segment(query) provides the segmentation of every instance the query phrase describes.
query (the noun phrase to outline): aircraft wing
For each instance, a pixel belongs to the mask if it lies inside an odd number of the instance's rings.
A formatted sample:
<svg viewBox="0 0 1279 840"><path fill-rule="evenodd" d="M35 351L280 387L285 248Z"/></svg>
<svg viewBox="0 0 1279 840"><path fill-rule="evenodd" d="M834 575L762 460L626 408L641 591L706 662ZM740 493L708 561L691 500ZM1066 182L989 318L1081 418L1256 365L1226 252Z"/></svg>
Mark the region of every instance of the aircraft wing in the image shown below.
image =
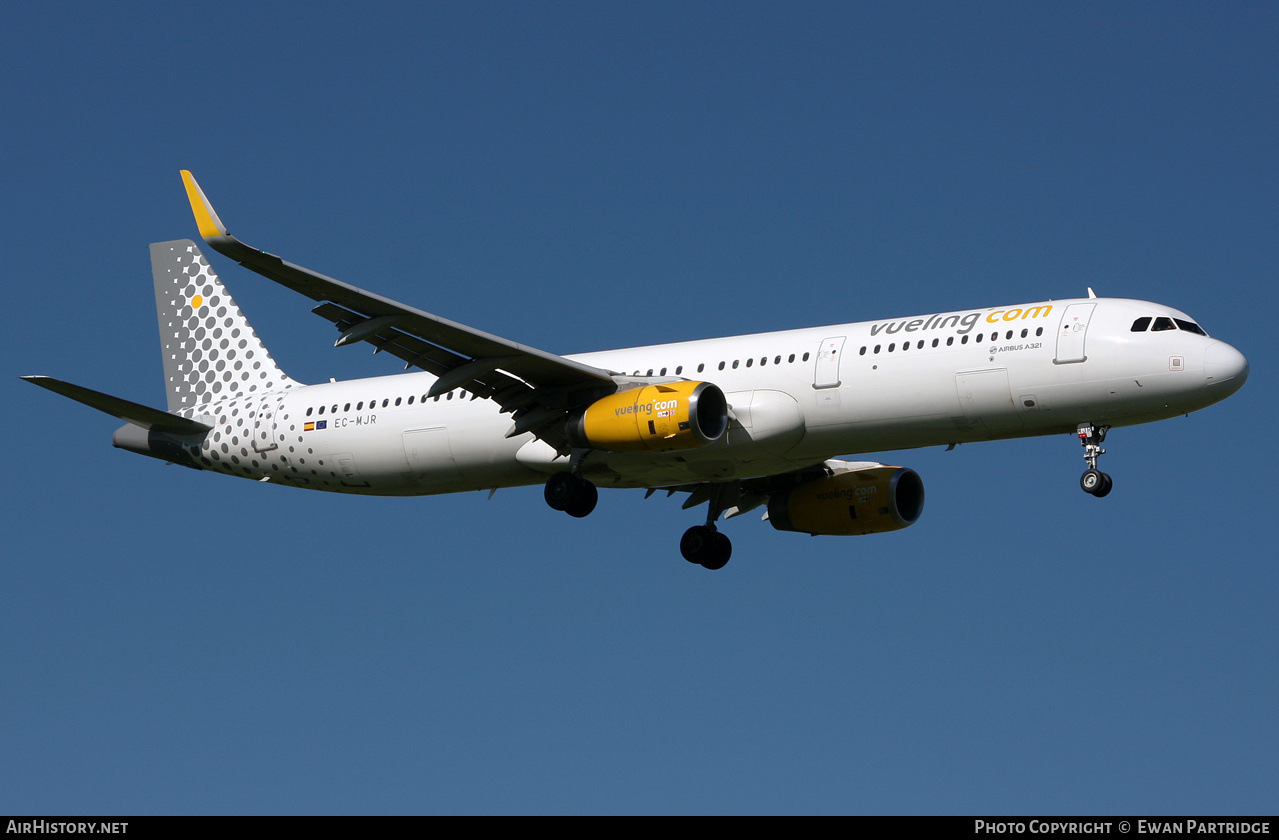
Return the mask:
<svg viewBox="0 0 1279 840"><path fill-rule="evenodd" d="M181 173L200 234L214 250L282 285L321 303L311 311L334 323L341 332L335 347L364 341L407 362L405 368L418 367L440 378L430 390L431 397L460 387L476 396L492 399L515 418L509 437L530 431L567 455L561 424L566 410L617 390L611 372L517 343L405 305L323 275L246 245L229 234L189 170Z"/></svg>

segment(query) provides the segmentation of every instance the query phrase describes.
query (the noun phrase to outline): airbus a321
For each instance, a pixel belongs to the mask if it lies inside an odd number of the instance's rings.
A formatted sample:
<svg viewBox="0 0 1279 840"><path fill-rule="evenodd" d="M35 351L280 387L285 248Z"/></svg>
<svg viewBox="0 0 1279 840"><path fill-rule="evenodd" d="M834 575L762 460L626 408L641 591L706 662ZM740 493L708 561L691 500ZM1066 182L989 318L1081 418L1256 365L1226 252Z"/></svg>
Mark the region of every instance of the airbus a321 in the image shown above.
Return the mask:
<svg viewBox="0 0 1279 840"><path fill-rule="evenodd" d="M167 395L166 412L40 375L24 379L127 421L114 433L114 446L192 468L306 489L373 495L425 495L542 484L549 507L582 518L596 507L598 486L687 493L684 509L706 503L706 517L684 534L679 548L688 561L715 570L728 563L732 545L716 523L761 507L773 528L810 534L857 535L898 530L916 522L924 508L924 484L911 468L836 458L845 453L885 451L1039 435L1077 434L1087 465L1080 486L1098 498L1111 492L1112 478L1097 468L1108 429L1180 416L1222 400L1242 387L1250 371L1245 356L1176 309L1145 301L1094 297L1048 301L564 356L537 350L356 288L245 245L231 236L189 171L181 173L202 239L222 255L319 303L312 311L337 327L336 347L364 342L416 372L304 386L281 371L193 240L177 240L150 245Z"/></svg>

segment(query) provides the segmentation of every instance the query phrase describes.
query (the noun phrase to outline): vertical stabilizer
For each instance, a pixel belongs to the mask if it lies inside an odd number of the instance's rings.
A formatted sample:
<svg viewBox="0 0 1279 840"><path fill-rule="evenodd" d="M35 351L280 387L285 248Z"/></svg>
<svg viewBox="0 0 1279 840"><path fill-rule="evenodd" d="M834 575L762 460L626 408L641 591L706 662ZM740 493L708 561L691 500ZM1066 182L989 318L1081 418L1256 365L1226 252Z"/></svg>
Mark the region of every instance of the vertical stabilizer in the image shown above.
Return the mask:
<svg viewBox="0 0 1279 840"><path fill-rule="evenodd" d="M151 244L150 249L169 412L179 412L212 402L282 390L298 385L279 368L194 242L188 239Z"/></svg>

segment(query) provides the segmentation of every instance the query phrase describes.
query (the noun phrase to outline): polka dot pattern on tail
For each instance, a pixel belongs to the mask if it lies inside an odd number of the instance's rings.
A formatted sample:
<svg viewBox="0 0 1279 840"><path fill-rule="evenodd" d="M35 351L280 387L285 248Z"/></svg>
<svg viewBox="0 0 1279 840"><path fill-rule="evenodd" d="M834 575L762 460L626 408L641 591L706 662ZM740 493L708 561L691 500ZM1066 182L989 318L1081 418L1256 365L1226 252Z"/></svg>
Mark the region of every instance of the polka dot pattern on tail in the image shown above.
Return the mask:
<svg viewBox="0 0 1279 840"><path fill-rule="evenodd" d="M298 385L279 368L194 242L187 240L152 244L151 253L169 410L189 416L210 403L286 390Z"/></svg>

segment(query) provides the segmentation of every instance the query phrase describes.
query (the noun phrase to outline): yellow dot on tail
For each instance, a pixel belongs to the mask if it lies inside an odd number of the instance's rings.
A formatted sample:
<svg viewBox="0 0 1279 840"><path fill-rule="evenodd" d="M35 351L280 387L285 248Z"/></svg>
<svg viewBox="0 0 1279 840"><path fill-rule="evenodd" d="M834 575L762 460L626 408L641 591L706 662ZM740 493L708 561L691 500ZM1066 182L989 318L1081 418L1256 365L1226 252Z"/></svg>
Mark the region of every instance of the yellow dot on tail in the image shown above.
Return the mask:
<svg viewBox="0 0 1279 840"><path fill-rule="evenodd" d="M199 309L203 302L203 297L198 294L191 298L190 304L193 309Z"/></svg>

